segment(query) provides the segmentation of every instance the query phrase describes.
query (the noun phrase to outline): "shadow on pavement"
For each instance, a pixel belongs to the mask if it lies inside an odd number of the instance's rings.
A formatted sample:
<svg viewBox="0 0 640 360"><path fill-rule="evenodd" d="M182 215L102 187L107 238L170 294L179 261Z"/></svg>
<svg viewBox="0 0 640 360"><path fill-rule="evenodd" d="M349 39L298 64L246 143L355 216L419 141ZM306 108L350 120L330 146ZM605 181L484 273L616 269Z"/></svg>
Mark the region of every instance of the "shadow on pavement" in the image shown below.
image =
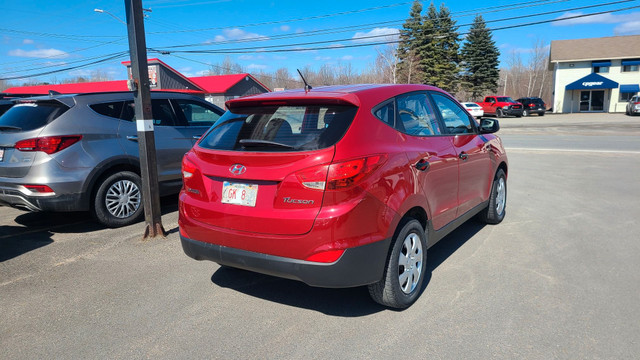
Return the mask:
<svg viewBox="0 0 640 360"><path fill-rule="evenodd" d="M52 243L52 235L56 233L66 234L77 233L86 233L106 229L104 226L95 221L89 212L21 212L14 219L15 225L0 225L0 263ZM161 197L161 210L164 215L178 210L178 199L176 195ZM170 229L169 233L177 232L178 228Z"/></svg>
<svg viewBox="0 0 640 360"><path fill-rule="evenodd" d="M317 311L329 315L345 317L356 317L369 315L388 309L374 302L370 298L366 287L339 289L320 288L312 287L300 282L228 267L221 267L212 275L211 280L214 284L225 288L229 288L248 295L283 304ZM422 292L427 288L434 270L486 225L471 220L461 226L429 249L425 280Z"/></svg>
<svg viewBox="0 0 640 360"><path fill-rule="evenodd" d="M8 237L0 236L0 262L3 262L21 255L28 252L53 243L51 236L54 234L48 231L43 231L33 234L32 236L12 237ZM7 226L0 226L0 234L4 233Z"/></svg>

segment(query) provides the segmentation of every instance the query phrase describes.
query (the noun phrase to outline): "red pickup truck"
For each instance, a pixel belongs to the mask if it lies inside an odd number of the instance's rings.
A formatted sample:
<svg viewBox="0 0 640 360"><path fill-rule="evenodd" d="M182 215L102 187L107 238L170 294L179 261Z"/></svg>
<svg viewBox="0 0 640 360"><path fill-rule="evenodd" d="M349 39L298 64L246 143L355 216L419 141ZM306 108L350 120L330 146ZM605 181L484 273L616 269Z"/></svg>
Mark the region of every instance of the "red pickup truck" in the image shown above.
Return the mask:
<svg viewBox="0 0 640 360"><path fill-rule="evenodd" d="M486 96L483 102L477 103L483 108L485 116L491 116L502 117L508 115L519 117L523 116L523 105L506 96Z"/></svg>

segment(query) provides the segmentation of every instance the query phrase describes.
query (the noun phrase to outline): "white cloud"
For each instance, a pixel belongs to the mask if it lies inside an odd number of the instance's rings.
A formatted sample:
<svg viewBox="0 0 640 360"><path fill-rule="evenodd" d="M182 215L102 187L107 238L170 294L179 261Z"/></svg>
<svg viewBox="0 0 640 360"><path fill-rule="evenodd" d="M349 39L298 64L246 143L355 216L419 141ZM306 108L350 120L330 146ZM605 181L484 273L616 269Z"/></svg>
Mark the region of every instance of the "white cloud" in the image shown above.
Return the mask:
<svg viewBox="0 0 640 360"><path fill-rule="evenodd" d="M69 71L68 74L69 76L78 77L87 77L92 75L92 70L84 69L79 69L77 70Z"/></svg>
<svg viewBox="0 0 640 360"><path fill-rule="evenodd" d="M284 32L288 31L290 30L290 26L286 25L282 25L281 27L280 25L280 30Z"/></svg>
<svg viewBox="0 0 640 360"><path fill-rule="evenodd" d="M617 34L640 34L640 21L630 21L617 26L614 29L614 33Z"/></svg>
<svg viewBox="0 0 640 360"><path fill-rule="evenodd" d="M285 56L279 55L274 55L271 57L275 60L284 60L289 59Z"/></svg>
<svg viewBox="0 0 640 360"><path fill-rule="evenodd" d="M269 38L268 36L247 32L241 29L235 28L233 29L224 29L222 35L217 35L214 39L215 42L219 42L229 40L249 40L253 39L262 41L263 40L268 40Z"/></svg>
<svg viewBox="0 0 640 360"><path fill-rule="evenodd" d="M342 48L345 46L342 44L333 44L329 45L329 48Z"/></svg>
<svg viewBox="0 0 640 360"><path fill-rule="evenodd" d="M341 60L346 61L350 61L354 59L354 57L350 55L346 55L342 57L341 56Z"/></svg>
<svg viewBox="0 0 640 360"><path fill-rule="evenodd" d="M255 56L253 55L241 55L237 57L239 58L237 59L242 60L263 60L265 57L262 55Z"/></svg>
<svg viewBox="0 0 640 360"><path fill-rule="evenodd" d="M23 42L23 44L33 44L34 42L34 40L28 39L24 39Z"/></svg>
<svg viewBox="0 0 640 360"><path fill-rule="evenodd" d="M69 57L69 54L61 50L53 49L44 49L30 50L28 51L20 49L16 49L14 50L10 50L9 53L10 56L22 57L39 58L65 58Z"/></svg>
<svg viewBox="0 0 640 360"><path fill-rule="evenodd" d="M332 59L332 57L326 56L316 56L314 59L314 60L319 61L328 61Z"/></svg>
<svg viewBox="0 0 640 360"><path fill-rule="evenodd" d="M250 70L264 70L268 68L268 66L263 64L251 64L246 67Z"/></svg>
<svg viewBox="0 0 640 360"><path fill-rule="evenodd" d="M584 24L610 24L623 23L636 22L640 16L640 12L633 12L628 14L615 14L609 13L575 18L562 21L557 21L552 24L555 26L568 26ZM566 12L555 19L564 19L576 16L586 15L582 12Z"/></svg>
<svg viewBox="0 0 640 360"><path fill-rule="evenodd" d="M353 36L352 41L362 43L366 42L389 41L394 41L398 39L399 34L399 30L394 28L388 28L376 28L368 32L358 32Z"/></svg>

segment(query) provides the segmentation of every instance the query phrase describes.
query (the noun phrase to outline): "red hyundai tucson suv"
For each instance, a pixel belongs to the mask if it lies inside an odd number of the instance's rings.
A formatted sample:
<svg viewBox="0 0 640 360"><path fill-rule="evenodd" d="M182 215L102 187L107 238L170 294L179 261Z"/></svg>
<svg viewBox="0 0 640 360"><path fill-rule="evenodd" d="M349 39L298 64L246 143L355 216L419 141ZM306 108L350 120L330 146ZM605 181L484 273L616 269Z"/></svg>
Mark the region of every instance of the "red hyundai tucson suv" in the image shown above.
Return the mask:
<svg viewBox="0 0 640 360"><path fill-rule="evenodd" d="M219 264L301 281L312 286L329 287L351 287L367 285L374 301L389 307L406 308L417 299L424 281L428 248L465 221L476 215L486 223L497 224L505 217L507 158L500 138L494 135L499 128L497 119L484 119L478 124L454 98L440 89L424 85L353 85L275 92L231 100L226 103L228 110L184 157L182 166L183 184L179 202L179 226L182 245L186 255L198 260L211 260Z"/></svg>

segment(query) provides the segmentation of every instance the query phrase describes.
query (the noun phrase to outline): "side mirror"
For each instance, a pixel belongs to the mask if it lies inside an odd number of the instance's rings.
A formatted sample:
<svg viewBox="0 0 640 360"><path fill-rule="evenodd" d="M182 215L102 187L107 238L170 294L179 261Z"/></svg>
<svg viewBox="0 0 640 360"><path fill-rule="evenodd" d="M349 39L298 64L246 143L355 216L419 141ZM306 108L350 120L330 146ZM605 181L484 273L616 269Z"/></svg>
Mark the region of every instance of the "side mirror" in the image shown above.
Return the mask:
<svg viewBox="0 0 640 360"><path fill-rule="evenodd" d="M485 134L494 133L500 130L499 122L497 119L483 118L480 122L480 124L479 129L481 134Z"/></svg>

